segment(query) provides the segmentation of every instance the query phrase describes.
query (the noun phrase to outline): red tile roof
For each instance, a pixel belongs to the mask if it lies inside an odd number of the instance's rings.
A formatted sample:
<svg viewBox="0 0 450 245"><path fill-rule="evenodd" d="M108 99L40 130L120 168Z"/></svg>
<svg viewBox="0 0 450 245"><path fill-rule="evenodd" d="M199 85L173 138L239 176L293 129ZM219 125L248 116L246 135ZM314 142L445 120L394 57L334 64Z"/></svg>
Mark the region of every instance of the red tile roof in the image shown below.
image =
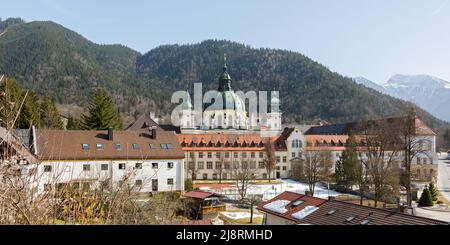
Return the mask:
<svg viewBox="0 0 450 245"><path fill-rule="evenodd" d="M121 159L138 159L142 160L151 159L184 159L184 153L178 143L175 133L158 129L156 139L152 139L149 132L139 131L113 131L113 139L108 141L108 130L98 131L66 130L36 130L38 158L41 160L98 160ZM162 149L160 144L171 144L172 149ZM82 144L89 144L89 149L86 150L82 149ZM96 144L103 144L103 149L97 149ZM121 144L121 150L116 149L116 144ZM139 144L139 149L133 148L133 144ZM155 149L150 149L150 144L154 145Z"/></svg>
<svg viewBox="0 0 450 245"><path fill-rule="evenodd" d="M258 210L289 220L299 224L328 225L359 225L364 224L363 221L367 221L367 225L448 225L447 222L396 212L388 210L365 206L334 200L327 200L291 192L284 192L279 195L257 207ZM282 214L264 208L264 205L277 200L287 200L292 202L286 206L287 212ZM305 208L307 206L315 206L319 208L300 220L293 218L292 214ZM292 203L298 200L303 200L304 202L298 206L292 206Z"/></svg>
<svg viewBox="0 0 450 245"><path fill-rule="evenodd" d="M191 191L184 194L182 195L185 197L193 198L198 199L204 199L206 198L214 195L214 193L198 190L193 190L195 191Z"/></svg>
<svg viewBox="0 0 450 245"><path fill-rule="evenodd" d="M178 140L183 150L187 151L204 150L216 151L225 150L234 150L243 151L247 150L252 151L262 151L265 149L264 145L268 138L263 137L259 134L234 134L212 133L206 133L202 134L177 134ZM269 139L273 142L278 137L273 137Z"/></svg>
<svg viewBox="0 0 450 245"><path fill-rule="evenodd" d="M307 206L319 206L326 202L326 200L312 197L304 195L297 193L286 191L277 196L272 199L257 206L257 209L264 212L273 214L295 222L298 221L291 215L294 213L301 210ZM286 206L287 212L281 214L274 211L268 209L263 206L277 200L286 200L291 202ZM299 205L292 205L298 201L304 201Z"/></svg>

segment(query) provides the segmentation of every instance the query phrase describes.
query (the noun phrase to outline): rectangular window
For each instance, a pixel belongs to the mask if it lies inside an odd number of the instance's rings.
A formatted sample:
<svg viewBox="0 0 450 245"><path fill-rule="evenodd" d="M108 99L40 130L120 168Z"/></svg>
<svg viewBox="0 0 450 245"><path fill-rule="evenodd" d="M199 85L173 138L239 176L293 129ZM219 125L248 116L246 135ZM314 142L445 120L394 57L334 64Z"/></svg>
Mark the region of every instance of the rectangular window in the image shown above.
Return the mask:
<svg viewBox="0 0 450 245"><path fill-rule="evenodd" d="M263 158L264 157L264 153L263 152L259 152L259 158Z"/></svg>
<svg viewBox="0 0 450 245"><path fill-rule="evenodd" d="M287 159L286 155L285 157L284 155L282 159L284 164L285 162L286 164Z"/></svg>
<svg viewBox="0 0 450 245"><path fill-rule="evenodd" d="M276 160L279 164L281 162L281 158L282 157L278 156L277 155Z"/></svg>
<svg viewBox="0 0 450 245"><path fill-rule="evenodd" d="M168 162L168 168L170 168L170 169L174 167L174 163L172 162Z"/></svg>
<svg viewBox="0 0 450 245"><path fill-rule="evenodd" d="M101 170L103 171L107 171L109 167L108 164L101 164Z"/></svg>
<svg viewBox="0 0 450 245"><path fill-rule="evenodd" d="M229 158L230 157L230 153L229 152L225 152L225 158Z"/></svg>
<svg viewBox="0 0 450 245"><path fill-rule="evenodd" d="M158 179L152 179L152 191L158 191Z"/></svg>
<svg viewBox="0 0 450 245"><path fill-rule="evenodd" d="M173 185L174 183L174 182L173 178L168 178L167 181L167 185Z"/></svg>
<svg viewBox="0 0 450 245"><path fill-rule="evenodd" d="M154 169L158 169L158 163L152 163L152 168Z"/></svg>
<svg viewBox="0 0 450 245"><path fill-rule="evenodd" d="M204 162L198 162L198 169L204 169Z"/></svg>
<svg viewBox="0 0 450 245"><path fill-rule="evenodd" d="M121 151L122 149L122 145L120 144L115 144L115 148L117 151Z"/></svg>
<svg viewBox="0 0 450 245"><path fill-rule="evenodd" d="M190 152L189 154L190 158L194 158L194 152Z"/></svg>
<svg viewBox="0 0 450 245"><path fill-rule="evenodd" d="M207 158L212 158L212 152L207 152Z"/></svg>
<svg viewBox="0 0 450 245"><path fill-rule="evenodd" d="M215 152L216 158L221 158L221 152L216 152L216 154Z"/></svg>
<svg viewBox="0 0 450 245"><path fill-rule="evenodd" d="M208 178L208 174L206 173L205 172L202 176L203 180L207 180Z"/></svg>
<svg viewBox="0 0 450 245"><path fill-rule="evenodd" d="M127 169L126 168L126 164L124 163L119 163L118 167L120 171L121 170Z"/></svg>
<svg viewBox="0 0 450 245"><path fill-rule="evenodd" d="M238 158L238 152L234 152L233 156L234 154L234 158Z"/></svg>
<svg viewBox="0 0 450 245"><path fill-rule="evenodd" d="M44 165L44 172L51 172L52 170L52 166L50 165Z"/></svg>
<svg viewBox="0 0 450 245"><path fill-rule="evenodd" d="M286 168L288 167L284 166L283 165L282 170L286 171L288 169Z"/></svg>
<svg viewBox="0 0 450 245"><path fill-rule="evenodd" d="M143 183L143 181L139 179L137 180L135 180L135 187L141 187Z"/></svg>
<svg viewBox="0 0 450 245"><path fill-rule="evenodd" d="M220 162L215 162L215 168L218 169L222 169L222 163Z"/></svg>
<svg viewBox="0 0 450 245"><path fill-rule="evenodd" d="M255 158L255 152L251 152L251 158Z"/></svg>
<svg viewBox="0 0 450 245"><path fill-rule="evenodd" d="M88 164L83 164L83 171L90 171L90 165Z"/></svg>
<svg viewBox="0 0 450 245"><path fill-rule="evenodd" d="M104 150L104 145L102 144L96 144L96 149L99 150Z"/></svg>
<svg viewBox="0 0 450 245"><path fill-rule="evenodd" d="M261 169L265 168L264 163L265 162L259 162L258 165L260 169Z"/></svg>
<svg viewBox="0 0 450 245"><path fill-rule="evenodd" d="M82 144L82 150L89 150L89 144Z"/></svg>
<svg viewBox="0 0 450 245"><path fill-rule="evenodd" d="M152 149L156 149L156 145L151 143L150 145L149 143L149 148Z"/></svg>
<svg viewBox="0 0 450 245"><path fill-rule="evenodd" d="M292 158L295 158L296 157L296 153L294 152L292 152Z"/></svg>
<svg viewBox="0 0 450 245"><path fill-rule="evenodd" d="M213 176L213 180L217 180L217 176L218 177L216 173L214 173Z"/></svg>
<svg viewBox="0 0 450 245"><path fill-rule="evenodd" d="M423 164L427 164L427 158L423 158Z"/></svg>
<svg viewBox="0 0 450 245"><path fill-rule="evenodd" d="M230 169L231 165L231 163L229 162L225 162L224 165L225 170L226 169Z"/></svg>
<svg viewBox="0 0 450 245"><path fill-rule="evenodd" d="M199 158L203 158L203 152L198 152L198 156Z"/></svg>
<svg viewBox="0 0 450 245"><path fill-rule="evenodd" d="M142 163L141 163L137 162L139 163L135 163L135 169L142 169Z"/></svg>
<svg viewBox="0 0 450 245"><path fill-rule="evenodd" d="M134 150L139 150L140 148L139 144L134 143L133 142L132 147Z"/></svg>
<svg viewBox="0 0 450 245"><path fill-rule="evenodd" d="M193 170L195 169L195 163L193 162L189 162L188 167L188 169Z"/></svg>
<svg viewBox="0 0 450 245"><path fill-rule="evenodd" d="M213 169L213 162L207 162L207 169Z"/></svg>

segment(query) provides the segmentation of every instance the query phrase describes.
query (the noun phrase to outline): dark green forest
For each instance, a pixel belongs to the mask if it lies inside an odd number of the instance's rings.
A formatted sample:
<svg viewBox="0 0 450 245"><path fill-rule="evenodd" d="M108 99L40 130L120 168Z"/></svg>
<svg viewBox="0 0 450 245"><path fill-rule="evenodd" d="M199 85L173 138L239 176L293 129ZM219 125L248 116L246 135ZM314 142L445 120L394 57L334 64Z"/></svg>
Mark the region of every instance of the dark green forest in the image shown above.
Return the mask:
<svg viewBox="0 0 450 245"><path fill-rule="evenodd" d="M173 107L170 103L171 93L178 90L191 90L194 82L203 82L204 91L218 87L217 78L222 71L224 53L226 53L229 72L233 79L232 87L236 90L279 90L284 123L313 123L320 119L334 123L401 115L406 113L409 103L380 93L355 83L349 78L331 71L326 67L297 52L273 49L256 49L246 45L224 40L208 40L200 43L187 45L163 45L143 54L121 45L98 45L88 40L80 35L53 22L26 22L14 20L0 21L0 29L3 34L0 38L0 73L16 79L21 85L34 91L39 95L49 96L60 104L75 104L85 107L89 101L89 96L99 87L103 87L113 99L115 105L123 115L135 117L144 112L155 111L162 116L167 115ZM450 128L449 124L434 117L419 108L418 113L430 127L443 134L446 129Z"/></svg>

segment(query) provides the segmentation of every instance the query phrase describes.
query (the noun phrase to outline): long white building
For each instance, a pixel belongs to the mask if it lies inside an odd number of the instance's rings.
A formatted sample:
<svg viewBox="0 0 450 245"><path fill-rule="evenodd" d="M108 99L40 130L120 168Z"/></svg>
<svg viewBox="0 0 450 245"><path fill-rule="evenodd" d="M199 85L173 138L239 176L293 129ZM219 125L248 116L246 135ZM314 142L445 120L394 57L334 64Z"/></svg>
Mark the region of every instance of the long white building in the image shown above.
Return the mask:
<svg viewBox="0 0 450 245"><path fill-rule="evenodd" d="M24 145L28 145L30 150L38 160L40 164L31 164L26 167L28 171L36 171L34 179L38 192L60 188L68 184L78 184L87 187L92 187L107 184L115 185L126 184L137 192L148 193L162 191L179 191L184 190L184 155L173 132L156 129L149 129L138 131L115 131L111 129L102 131L56 130L16 130L16 135L20 138Z"/></svg>

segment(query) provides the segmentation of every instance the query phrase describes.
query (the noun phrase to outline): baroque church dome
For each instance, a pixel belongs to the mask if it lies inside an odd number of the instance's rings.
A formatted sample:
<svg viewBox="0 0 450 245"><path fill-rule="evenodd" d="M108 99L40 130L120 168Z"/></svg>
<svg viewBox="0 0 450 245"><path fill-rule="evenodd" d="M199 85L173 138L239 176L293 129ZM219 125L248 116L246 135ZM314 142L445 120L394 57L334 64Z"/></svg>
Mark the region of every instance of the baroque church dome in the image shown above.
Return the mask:
<svg viewBox="0 0 450 245"><path fill-rule="evenodd" d="M227 70L227 66L225 62L222 74L220 75L218 80L219 82L218 94L216 98L221 98L223 103L217 102L213 99L213 103L205 104L204 108L208 111L215 110L225 110L246 111L245 106L243 99L239 96L232 90L231 85L232 80Z"/></svg>

